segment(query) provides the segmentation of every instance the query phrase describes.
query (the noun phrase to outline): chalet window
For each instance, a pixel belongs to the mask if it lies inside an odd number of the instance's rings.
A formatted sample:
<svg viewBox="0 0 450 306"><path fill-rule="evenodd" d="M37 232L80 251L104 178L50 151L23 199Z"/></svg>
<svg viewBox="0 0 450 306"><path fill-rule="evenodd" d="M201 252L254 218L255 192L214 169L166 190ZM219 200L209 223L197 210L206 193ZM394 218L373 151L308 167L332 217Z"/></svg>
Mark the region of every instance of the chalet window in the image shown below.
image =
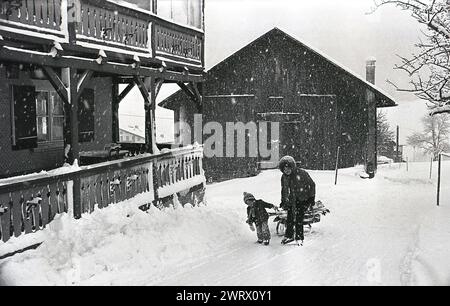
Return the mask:
<svg viewBox="0 0 450 306"><path fill-rule="evenodd" d="M63 102L57 93L53 91L36 91L36 103L37 125L37 138L39 142L50 142L63 140L63 133L64 115Z"/></svg>
<svg viewBox="0 0 450 306"><path fill-rule="evenodd" d="M94 128L95 124L94 119L94 89L85 89L81 95L78 104L79 138L79 142L89 142L94 140Z"/></svg>
<svg viewBox="0 0 450 306"><path fill-rule="evenodd" d="M153 11L152 7L153 5L153 1L155 0L127 0L126 2L136 5L138 8L143 9L149 11Z"/></svg>
<svg viewBox="0 0 450 306"><path fill-rule="evenodd" d="M36 93L36 100L37 122L37 133L38 141L50 141L50 135L49 104L49 92L42 91Z"/></svg>
<svg viewBox="0 0 450 306"><path fill-rule="evenodd" d="M202 26L202 0L158 0L157 5L157 14L164 18L171 19L179 23L189 25L200 29Z"/></svg>
<svg viewBox="0 0 450 306"><path fill-rule="evenodd" d="M35 91L35 86L20 86L14 85L12 88L12 144L13 150L19 150L37 148L36 114Z"/></svg>

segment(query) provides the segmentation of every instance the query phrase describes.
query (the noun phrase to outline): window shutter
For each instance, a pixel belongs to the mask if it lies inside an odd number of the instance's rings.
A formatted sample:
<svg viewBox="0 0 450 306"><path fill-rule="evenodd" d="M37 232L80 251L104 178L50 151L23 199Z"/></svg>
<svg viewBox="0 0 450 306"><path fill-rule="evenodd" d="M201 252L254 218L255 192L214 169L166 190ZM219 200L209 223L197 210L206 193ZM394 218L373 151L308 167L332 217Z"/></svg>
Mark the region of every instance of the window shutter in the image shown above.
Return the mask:
<svg viewBox="0 0 450 306"><path fill-rule="evenodd" d="M95 124L94 119L94 89L84 89L79 99L78 104L78 111L79 133L79 142L89 142L94 140L94 128Z"/></svg>
<svg viewBox="0 0 450 306"><path fill-rule="evenodd" d="M22 86L14 85L12 88L12 146L13 150L19 150L35 148L37 147L36 109L36 95L34 86Z"/></svg>

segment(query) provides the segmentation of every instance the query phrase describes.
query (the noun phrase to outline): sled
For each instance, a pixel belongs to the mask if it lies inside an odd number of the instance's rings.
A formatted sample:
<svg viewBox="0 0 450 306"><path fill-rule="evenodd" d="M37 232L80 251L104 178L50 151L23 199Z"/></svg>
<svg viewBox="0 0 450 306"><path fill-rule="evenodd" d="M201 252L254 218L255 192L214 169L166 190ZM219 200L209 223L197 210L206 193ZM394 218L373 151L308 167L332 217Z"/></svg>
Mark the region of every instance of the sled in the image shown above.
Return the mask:
<svg viewBox="0 0 450 306"><path fill-rule="evenodd" d="M311 230L312 224L317 223L321 221L321 216L325 216L327 214L331 211L325 207L321 201L316 201L314 205L309 207L305 213L303 221L303 225L308 226ZM277 223L276 227L276 231L277 235L284 235L285 230L286 226L287 216L287 210L281 210L274 213L269 213L269 216L275 216L273 222Z"/></svg>

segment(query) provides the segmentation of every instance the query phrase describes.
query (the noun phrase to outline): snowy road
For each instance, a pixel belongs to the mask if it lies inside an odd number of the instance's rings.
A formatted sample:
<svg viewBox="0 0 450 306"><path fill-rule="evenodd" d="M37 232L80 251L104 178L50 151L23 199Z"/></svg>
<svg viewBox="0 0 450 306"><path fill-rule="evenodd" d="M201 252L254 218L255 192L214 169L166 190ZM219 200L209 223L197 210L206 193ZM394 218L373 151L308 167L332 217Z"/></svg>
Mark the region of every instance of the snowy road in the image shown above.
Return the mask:
<svg viewBox="0 0 450 306"><path fill-rule="evenodd" d="M422 227L429 226L428 222L437 209L434 205L435 186L426 179L421 179L404 173L405 169L383 169L375 181L362 180L356 176L354 170L347 170L341 175L338 187L331 185L332 173L322 172L312 172L313 177L318 183L318 198L322 199L333 212L324 218L323 222L314 226L312 233L306 235L304 247L288 246L280 246L281 237L274 237L270 248L253 244L251 234L234 244L231 249L206 260L185 271L172 276L156 284L169 285L303 285L408 285L417 283L415 277L428 277L432 283L443 283L440 279L421 271L419 276L413 275L413 265L420 265L420 236L422 232L429 234ZM253 179L258 187L252 190L251 184L233 184L216 186L210 189L208 196L227 202L239 201L237 197L224 195L241 194L243 190L253 191L261 197L278 203L279 187L269 188L267 180L277 176L277 172L264 174L260 177ZM450 212L447 207L439 207L440 211ZM440 230L448 235L448 226ZM447 263L444 251L441 255Z"/></svg>
<svg viewBox="0 0 450 306"><path fill-rule="evenodd" d="M340 172L338 185L334 186L334 173L325 171L310 171L311 175L317 183L317 195L332 212L313 227L313 232L305 234L305 246L280 246L281 237L274 235L275 223L270 222L273 237L269 247L255 244L256 236L245 224L245 206L242 201L242 192L247 191L260 198L278 205L280 194L280 172L273 170L264 172L257 177L241 179L210 185L207 192L208 205L200 208L189 208L146 214L136 211L128 204L115 208L115 213L103 211L70 227L63 221L58 235L50 233L43 247L0 263L0 273L3 284L32 284L36 282L53 284L200 285L450 285L450 162L445 165L441 208L435 205L436 182L428 179L428 164L410 164L409 171L396 165L383 166L374 180L364 180L358 177L358 169L345 169ZM68 257L57 259L48 258L49 253L57 257L69 253Z"/></svg>

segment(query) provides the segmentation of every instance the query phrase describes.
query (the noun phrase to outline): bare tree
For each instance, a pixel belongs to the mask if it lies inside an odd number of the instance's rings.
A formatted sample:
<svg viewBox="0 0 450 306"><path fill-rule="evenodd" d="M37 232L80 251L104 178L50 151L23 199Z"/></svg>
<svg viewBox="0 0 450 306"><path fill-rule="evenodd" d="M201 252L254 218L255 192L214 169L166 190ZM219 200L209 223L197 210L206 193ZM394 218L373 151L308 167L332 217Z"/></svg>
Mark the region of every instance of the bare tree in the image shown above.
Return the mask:
<svg viewBox="0 0 450 306"><path fill-rule="evenodd" d="M424 129L422 133L415 133L407 138L407 144L423 149L427 153L432 154L435 160L437 159L440 153L444 152L448 152L450 148L449 140L450 132L450 114L442 114L434 116L425 116L422 120Z"/></svg>
<svg viewBox="0 0 450 306"><path fill-rule="evenodd" d="M405 0L401 1L391 0L374 0L375 4L375 9L381 6L388 5L394 5L403 10L409 11L414 19L415 19L421 24L425 25L427 30L423 32L425 39L420 41L416 44L417 52L410 57L399 56L401 63L394 68L409 73L411 86L410 88L400 88L388 80L393 85L400 91L409 92L413 93L418 97L427 101L427 104L430 110L430 115L442 113L450 113L450 0Z"/></svg>
<svg viewBox="0 0 450 306"><path fill-rule="evenodd" d="M394 153L390 152L393 150L393 145L395 137L395 133L392 131L386 116L386 112L379 111L377 115L377 153L380 155L390 155Z"/></svg>

